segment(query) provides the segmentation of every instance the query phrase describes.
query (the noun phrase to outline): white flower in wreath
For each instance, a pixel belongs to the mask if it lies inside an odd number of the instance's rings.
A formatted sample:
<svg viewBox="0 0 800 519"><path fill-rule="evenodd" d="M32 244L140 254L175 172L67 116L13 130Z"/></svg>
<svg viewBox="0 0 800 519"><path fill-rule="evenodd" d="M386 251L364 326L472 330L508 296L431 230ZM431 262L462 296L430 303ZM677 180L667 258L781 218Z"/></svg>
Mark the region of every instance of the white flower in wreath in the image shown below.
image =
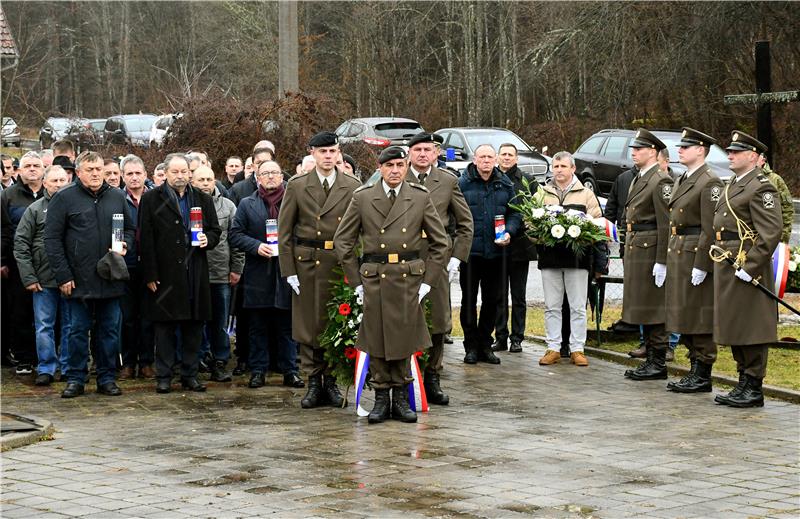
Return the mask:
<svg viewBox="0 0 800 519"><path fill-rule="evenodd" d="M581 235L581 230L579 226L575 225L570 225L568 229L567 228L567 233L572 239L576 238Z"/></svg>
<svg viewBox="0 0 800 519"><path fill-rule="evenodd" d="M564 235L565 233L565 229L562 225L558 224L557 224L552 227L550 232L553 237L557 239L561 239Z"/></svg>
<svg viewBox="0 0 800 519"><path fill-rule="evenodd" d="M544 208L534 208L531 213L531 216L536 219L540 219L544 217L546 212Z"/></svg>
<svg viewBox="0 0 800 519"><path fill-rule="evenodd" d="M357 322L354 320L349 320L348 323L348 327L352 329L353 329L357 326Z"/></svg>
<svg viewBox="0 0 800 519"><path fill-rule="evenodd" d="M560 205L549 205L545 207L547 211L553 213L562 213L564 212L564 208Z"/></svg>
<svg viewBox="0 0 800 519"><path fill-rule="evenodd" d="M796 271L797 267L797 262L795 261L789 261L788 268L789 271L794 272Z"/></svg>
<svg viewBox="0 0 800 519"><path fill-rule="evenodd" d="M800 263L800 254L794 254L792 260L797 263Z"/></svg>
<svg viewBox="0 0 800 519"><path fill-rule="evenodd" d="M584 218L586 217L586 213L574 209L570 209L565 212L569 216L580 218Z"/></svg>
<svg viewBox="0 0 800 519"><path fill-rule="evenodd" d="M362 320L363 316L363 314L358 314L357 319L356 317L356 322L360 324Z"/></svg>

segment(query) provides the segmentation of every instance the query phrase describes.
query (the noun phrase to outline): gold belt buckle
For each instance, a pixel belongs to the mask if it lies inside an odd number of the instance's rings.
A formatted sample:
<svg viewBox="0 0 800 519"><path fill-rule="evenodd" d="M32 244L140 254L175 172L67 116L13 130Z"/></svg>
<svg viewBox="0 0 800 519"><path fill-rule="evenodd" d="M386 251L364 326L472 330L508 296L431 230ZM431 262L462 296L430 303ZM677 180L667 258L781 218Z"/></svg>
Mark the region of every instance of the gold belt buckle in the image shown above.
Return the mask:
<svg viewBox="0 0 800 519"><path fill-rule="evenodd" d="M630 224L627 224L627 232L632 232L632 224L628 223Z"/></svg>
<svg viewBox="0 0 800 519"><path fill-rule="evenodd" d="M716 234L716 239L717 241L721 241L722 240L721 236L721 232L717 231Z"/></svg>
<svg viewBox="0 0 800 519"><path fill-rule="evenodd" d="M334 242L332 241L325 241L324 244L324 249L327 250L333 250L334 248Z"/></svg>
<svg viewBox="0 0 800 519"><path fill-rule="evenodd" d="M394 264L399 263L399 256L396 252L392 254L388 254L387 257L387 262L391 264Z"/></svg>
<svg viewBox="0 0 800 519"><path fill-rule="evenodd" d="M673 236L677 234L677 227L673 226L672 228L671 226L671 233Z"/></svg>

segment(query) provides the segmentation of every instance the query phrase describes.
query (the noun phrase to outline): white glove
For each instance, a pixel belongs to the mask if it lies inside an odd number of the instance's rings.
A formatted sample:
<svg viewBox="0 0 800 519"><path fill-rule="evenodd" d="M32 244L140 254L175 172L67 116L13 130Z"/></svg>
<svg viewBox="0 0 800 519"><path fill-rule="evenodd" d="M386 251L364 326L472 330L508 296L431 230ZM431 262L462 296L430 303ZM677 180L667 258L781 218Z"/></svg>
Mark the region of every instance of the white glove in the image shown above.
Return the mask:
<svg viewBox="0 0 800 519"><path fill-rule="evenodd" d="M294 292L298 295L300 294L300 284L299 279L297 275L287 276L287 282L291 287Z"/></svg>
<svg viewBox="0 0 800 519"><path fill-rule="evenodd" d="M705 279L707 275L707 272L693 267L691 274L691 285L697 286L701 284Z"/></svg>
<svg viewBox="0 0 800 519"><path fill-rule="evenodd" d="M421 283L418 293L418 302L421 303L423 298L430 292L431 288L431 286L425 283Z"/></svg>
<svg viewBox="0 0 800 519"><path fill-rule="evenodd" d="M747 272L740 268L735 271L735 276L745 282L751 282L753 278Z"/></svg>
<svg viewBox="0 0 800 519"><path fill-rule="evenodd" d="M364 290L363 285L358 285L355 289L355 293L357 297L357 303L359 304L363 304L364 300L363 301L364 295Z"/></svg>
<svg viewBox="0 0 800 519"><path fill-rule="evenodd" d="M454 281L458 275L459 269L461 262L458 258L452 257L449 261L447 267L448 277L450 282Z"/></svg>
<svg viewBox="0 0 800 519"><path fill-rule="evenodd" d="M660 288L664 284L666 276L666 265L659 263L655 263L653 269L652 274L655 279L655 285Z"/></svg>

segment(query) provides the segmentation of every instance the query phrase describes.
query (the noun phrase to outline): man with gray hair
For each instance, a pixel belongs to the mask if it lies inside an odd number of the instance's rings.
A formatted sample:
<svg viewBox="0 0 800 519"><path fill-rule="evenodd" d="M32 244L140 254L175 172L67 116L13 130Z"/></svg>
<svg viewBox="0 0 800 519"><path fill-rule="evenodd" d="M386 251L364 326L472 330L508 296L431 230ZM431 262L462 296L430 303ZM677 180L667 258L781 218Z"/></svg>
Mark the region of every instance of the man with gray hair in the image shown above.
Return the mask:
<svg viewBox="0 0 800 519"><path fill-rule="evenodd" d="M68 175L61 166L50 166L45 170L43 179L44 195L26 209L19 223L14 240L14 253L23 286L32 294L33 307L36 335L36 351L38 359L36 386L50 385L54 380L56 368L64 373L66 367L67 341L70 329L70 317L68 305L61 295L44 249L44 237L45 219L49 202L52 196L68 183ZM58 316L60 319L61 344L57 355L54 330Z"/></svg>

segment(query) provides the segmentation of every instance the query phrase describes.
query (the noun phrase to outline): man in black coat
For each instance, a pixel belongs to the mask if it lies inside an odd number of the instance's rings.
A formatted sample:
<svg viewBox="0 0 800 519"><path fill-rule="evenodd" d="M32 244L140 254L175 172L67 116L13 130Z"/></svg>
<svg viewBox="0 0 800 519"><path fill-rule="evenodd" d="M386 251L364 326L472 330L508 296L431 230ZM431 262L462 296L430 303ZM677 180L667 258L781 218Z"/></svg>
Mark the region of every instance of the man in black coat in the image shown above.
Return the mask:
<svg viewBox="0 0 800 519"><path fill-rule="evenodd" d="M190 170L186 157L181 154L169 154L165 160L166 181L160 186L147 192L142 196L139 209L140 227L140 265L143 281L147 284L148 292L145 308L145 316L153 321L156 341L156 363L157 393L171 392L172 367L176 360L176 330L180 328L182 340L181 379L183 388L195 391L205 391L206 387L197 380L199 361L198 357L204 323L212 318L211 295L206 251L215 247L220 239L221 233L212 198L189 185ZM190 214L193 207L201 210L202 231L192 231Z"/></svg>
<svg viewBox="0 0 800 519"><path fill-rule="evenodd" d="M91 331L96 359L98 393L115 396L122 393L116 383L116 361L119 355L121 311L120 298L125 292L124 280L129 277L124 261L117 252L112 252L112 223L115 215L123 215L123 233L122 256L129 249L133 251L135 227L129 212L123 191L111 187L105 182L103 173L104 159L96 152L84 152L76 159L77 180L60 190L51 200L48 206L44 234L44 243L49 262L62 295L67 299L71 325L68 341L67 367L66 372L67 385L61 396L71 398L83 394L88 371L89 335Z"/></svg>

